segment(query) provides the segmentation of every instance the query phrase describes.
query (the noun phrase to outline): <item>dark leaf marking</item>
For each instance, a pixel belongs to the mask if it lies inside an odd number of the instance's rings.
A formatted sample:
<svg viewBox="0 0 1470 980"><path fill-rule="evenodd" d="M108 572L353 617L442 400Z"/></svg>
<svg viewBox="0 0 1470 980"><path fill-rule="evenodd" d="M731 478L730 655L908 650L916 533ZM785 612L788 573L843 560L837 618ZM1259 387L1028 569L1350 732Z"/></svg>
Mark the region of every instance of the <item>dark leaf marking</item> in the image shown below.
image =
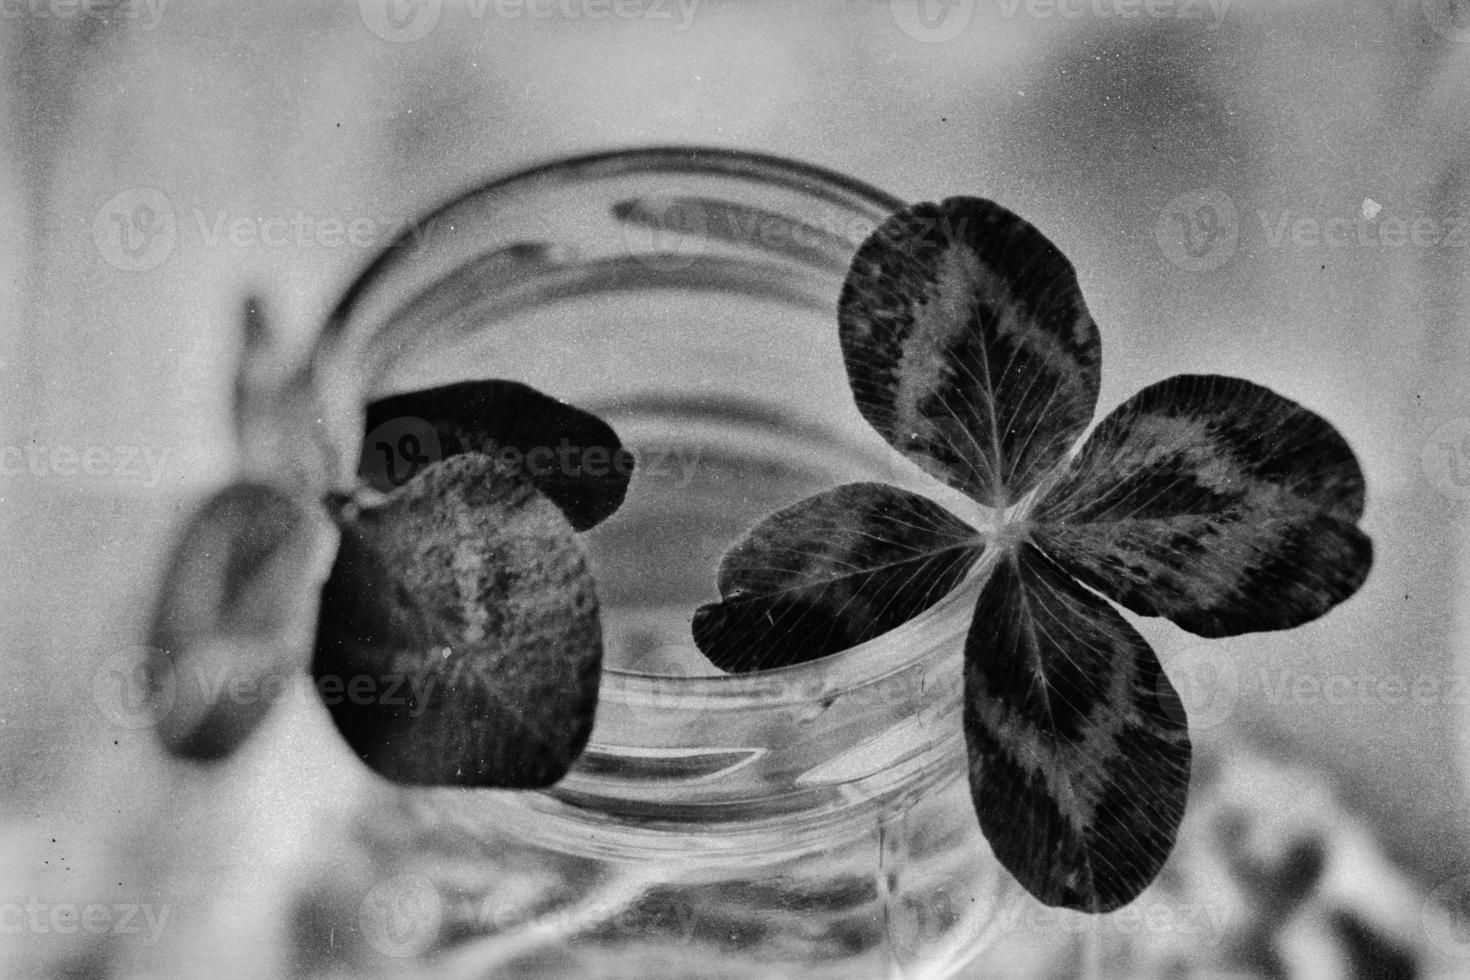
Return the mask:
<svg viewBox="0 0 1470 980"><path fill-rule="evenodd" d="M697 645L716 666L731 671L766 669L804 662L854 646L900 625L941 599L961 580L980 555L983 547L978 532L937 504L901 489L874 483L849 484L808 499L768 517L724 557L717 580L723 600L703 606L695 614L692 631Z"/></svg>
<svg viewBox="0 0 1470 980"><path fill-rule="evenodd" d="M317 685L342 735L371 768L399 783L514 788L545 787L558 780L585 746L593 720L602 652L597 600L581 547L562 513L517 469L488 456L465 453L429 467L379 506L344 521L342 547L323 597L314 668Z"/></svg>
<svg viewBox="0 0 1470 980"><path fill-rule="evenodd" d="M1012 505L1064 456L1089 423L1096 404L1100 366L1100 342L1070 262L1033 226L996 204L975 198L951 198L939 205L921 204L892 216L860 247L839 300L840 338L851 386L860 412L888 442L937 477L992 507Z"/></svg>
<svg viewBox="0 0 1470 980"><path fill-rule="evenodd" d="M1372 541L1355 526L1364 506L1364 480L1356 459L1343 438L1322 418L1257 384L1222 376L1176 376L1144 389L1109 415L1089 438L1061 480L1046 493L1033 512L1034 539L1059 562L1101 592L1139 614L1164 616L1200 636L1218 636L1293 627L1317 618L1358 590L1371 567Z"/></svg>
<svg viewBox="0 0 1470 980"><path fill-rule="evenodd" d="M970 755L970 782L980 825L999 861L1042 903L1103 913L1127 904L1155 878L1171 850L1186 806L1191 751L1182 705L1149 646L1107 602L1085 590L1028 544L1001 559L982 592L967 640L964 723Z"/></svg>

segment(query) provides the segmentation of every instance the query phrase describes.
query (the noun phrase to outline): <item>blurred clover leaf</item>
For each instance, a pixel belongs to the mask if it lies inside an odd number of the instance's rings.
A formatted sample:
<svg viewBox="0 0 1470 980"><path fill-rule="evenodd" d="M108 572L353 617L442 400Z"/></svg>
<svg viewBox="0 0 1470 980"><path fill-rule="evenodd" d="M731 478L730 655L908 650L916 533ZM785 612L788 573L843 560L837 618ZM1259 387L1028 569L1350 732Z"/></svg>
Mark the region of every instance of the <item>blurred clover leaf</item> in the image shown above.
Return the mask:
<svg viewBox="0 0 1470 980"><path fill-rule="evenodd" d="M992 520L978 528L923 496L879 483L851 484L808 498L764 520L725 556L717 577L721 600L699 608L692 623L695 642L711 661L728 672L769 669L823 657L885 633L936 603L971 573L985 573L965 643L963 720L973 801L981 828L1001 863L1042 903L1090 912L1111 911L1131 901L1157 876L1175 841L1187 797L1191 749L1183 708L1152 649L1107 600L1210 638L1294 627L1321 616L1361 587L1372 563L1371 540L1356 526L1364 507L1364 479L1351 449L1328 422L1293 402L1245 380L1211 375L1174 376L1144 389L1110 413L1074 452L1097 407L1101 343L1070 263L1036 228L990 201L959 197L911 207L890 217L859 247L840 298L838 336L858 411L889 443L931 475L973 498Z"/></svg>
<svg viewBox="0 0 1470 980"><path fill-rule="evenodd" d="M368 404L355 493L325 493L319 503L265 482L241 480L216 493L190 520L174 550L152 622L153 676L169 678L167 710L160 712L159 735L173 754L204 761L228 757L260 725L273 698L260 695L268 681L306 668L342 737L370 768L398 784L517 788L548 787L564 775L591 735L601 666L602 640L595 586L577 535L614 513L626 493L635 460L604 421L519 383L486 379L396 395ZM338 533L335 558L322 543L328 519Z"/></svg>

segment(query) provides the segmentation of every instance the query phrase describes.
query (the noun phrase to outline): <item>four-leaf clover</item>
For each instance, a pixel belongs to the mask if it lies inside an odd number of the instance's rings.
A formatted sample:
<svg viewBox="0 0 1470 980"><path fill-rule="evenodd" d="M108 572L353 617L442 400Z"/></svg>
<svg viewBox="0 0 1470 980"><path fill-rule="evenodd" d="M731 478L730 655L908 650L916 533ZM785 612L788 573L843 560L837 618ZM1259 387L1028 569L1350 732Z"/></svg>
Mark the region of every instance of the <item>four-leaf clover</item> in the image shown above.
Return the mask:
<svg viewBox="0 0 1470 980"><path fill-rule="evenodd" d="M1329 423L1293 402L1245 380L1211 375L1176 376L1149 386L1117 408L1073 451L1095 413L1101 346L1069 260L1033 226L988 200L954 198L908 208L885 221L858 250L839 301L839 334L849 380L859 412L897 451L989 511L988 526L976 527L923 496L879 483L855 483L806 499L766 519L726 555L717 576L721 601L699 608L692 625L696 643L717 666L734 672L776 667L822 657L885 633L935 603L974 572L986 573L965 643L963 719L975 813L999 861L1045 904L1101 913L1128 903L1156 877L1172 847L1186 804L1191 751L1183 708L1149 645L1108 601L1210 637L1289 628L1315 619L1359 589L1372 563L1371 540L1356 526L1364 505L1364 479L1351 449Z"/></svg>

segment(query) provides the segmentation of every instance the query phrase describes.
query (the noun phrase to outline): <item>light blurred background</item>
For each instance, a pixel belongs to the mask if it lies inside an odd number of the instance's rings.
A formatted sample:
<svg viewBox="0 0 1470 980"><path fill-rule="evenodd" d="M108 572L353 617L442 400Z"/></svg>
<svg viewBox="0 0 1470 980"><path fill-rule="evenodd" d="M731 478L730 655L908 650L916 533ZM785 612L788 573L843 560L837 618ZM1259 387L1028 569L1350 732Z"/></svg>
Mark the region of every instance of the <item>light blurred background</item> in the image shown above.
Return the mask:
<svg viewBox="0 0 1470 980"><path fill-rule="evenodd" d="M1470 521L1470 201L1463 162L1470 147L1470 13L1452 0L1152 0L896 0L870 3L680 2L563 6L441 0L232 4L184 0L78 5L38 0L0 6L4 138L0 140L0 406L0 494L0 692L0 901L119 895L172 908L170 958L248 975L274 975L270 938L291 912L269 901L283 875L332 853L331 829L363 778L308 709L278 715L222 777L167 765L148 736L99 710L109 667L134 649L162 554L184 512L231 473L229 402L241 297L253 288L297 351L391 228L485 177L560 155L649 143L707 144L780 154L830 167L914 201L964 193L994 198L1040 226L1074 261L1104 338L1102 410L1172 372L1224 372L1263 382L1328 417L1356 448L1366 468L1377 566L1363 593L1318 623L1287 633L1204 643L1152 622L1143 629L1197 709L1197 742L1268 744L1323 773L1391 859L1429 891L1465 871L1470 708L1465 544ZM94 976L101 968L84 935L3 935L16 962ZM53 452L61 446L95 462L92 473Z"/></svg>

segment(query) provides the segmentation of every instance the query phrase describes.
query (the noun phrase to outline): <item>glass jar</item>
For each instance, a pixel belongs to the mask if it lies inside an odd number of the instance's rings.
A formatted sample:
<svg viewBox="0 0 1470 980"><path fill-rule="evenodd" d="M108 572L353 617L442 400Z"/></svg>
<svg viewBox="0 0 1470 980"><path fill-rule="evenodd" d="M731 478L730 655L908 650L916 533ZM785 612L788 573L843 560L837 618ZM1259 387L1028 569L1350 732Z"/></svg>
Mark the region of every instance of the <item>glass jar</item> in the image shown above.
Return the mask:
<svg viewBox="0 0 1470 980"><path fill-rule="evenodd" d="M836 303L852 252L899 201L833 173L770 157L714 150L654 149L561 160L475 189L409 228L350 290L328 327L318 362L345 446L354 446L363 399L470 378L514 378L608 419L639 462L620 512L585 536L602 601L606 659L595 728L587 751L566 778L546 793L404 790L378 820L384 859L359 906L358 928L368 947L354 969L400 968L406 960L473 976L950 976L986 945L1002 905L1018 892L981 838L970 799L960 715L962 641L977 588L975 579L920 617L869 643L811 664L746 675L721 675L692 646L688 623L697 604L714 598L717 560L760 517L810 494L856 479L896 483L963 507L967 505L898 456L863 422L851 400L837 340Z"/></svg>

